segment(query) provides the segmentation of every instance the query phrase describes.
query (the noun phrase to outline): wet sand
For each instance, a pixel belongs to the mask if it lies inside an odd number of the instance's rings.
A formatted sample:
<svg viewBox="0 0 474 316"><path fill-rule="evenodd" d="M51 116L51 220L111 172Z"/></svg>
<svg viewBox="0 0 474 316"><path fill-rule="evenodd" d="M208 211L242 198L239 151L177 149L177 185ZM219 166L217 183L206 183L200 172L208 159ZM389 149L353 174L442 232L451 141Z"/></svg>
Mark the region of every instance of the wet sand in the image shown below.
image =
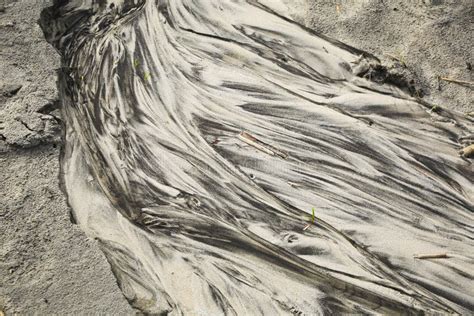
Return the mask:
<svg viewBox="0 0 474 316"><path fill-rule="evenodd" d="M348 312L383 313L462 313L474 307L470 284L473 194L471 161L459 156L457 151L471 141L472 118L435 108L393 85L375 80L379 62L374 56L311 31L256 1L197 3L185 0L132 3L116 1L99 5L89 1L75 1L67 6L59 5L43 13L42 22L48 40L62 53L63 67L60 83L63 115L66 125L62 162L64 185L77 222L89 236L99 240L125 295L136 309L149 313L196 314L205 313L260 314ZM446 253L446 257L423 262L413 258L419 253ZM308 224L312 208L316 209L314 221Z"/></svg>

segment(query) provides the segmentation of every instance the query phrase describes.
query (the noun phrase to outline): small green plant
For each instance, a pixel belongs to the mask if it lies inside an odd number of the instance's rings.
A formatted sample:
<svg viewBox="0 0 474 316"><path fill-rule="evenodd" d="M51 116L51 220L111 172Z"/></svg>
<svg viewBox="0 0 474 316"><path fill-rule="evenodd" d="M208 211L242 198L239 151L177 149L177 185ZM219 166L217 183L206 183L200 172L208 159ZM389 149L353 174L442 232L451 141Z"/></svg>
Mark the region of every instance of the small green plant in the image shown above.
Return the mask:
<svg viewBox="0 0 474 316"><path fill-rule="evenodd" d="M440 107L438 105L434 105L428 112L429 113L434 113L432 112L437 113L440 109Z"/></svg>
<svg viewBox="0 0 474 316"><path fill-rule="evenodd" d="M143 76L143 78L146 82L147 81L151 78L151 76L149 72L145 72Z"/></svg>
<svg viewBox="0 0 474 316"><path fill-rule="evenodd" d="M303 229L304 231L308 229L311 225L315 223L315 209L313 206L312 211L312 213L310 221L310 223L306 225Z"/></svg>

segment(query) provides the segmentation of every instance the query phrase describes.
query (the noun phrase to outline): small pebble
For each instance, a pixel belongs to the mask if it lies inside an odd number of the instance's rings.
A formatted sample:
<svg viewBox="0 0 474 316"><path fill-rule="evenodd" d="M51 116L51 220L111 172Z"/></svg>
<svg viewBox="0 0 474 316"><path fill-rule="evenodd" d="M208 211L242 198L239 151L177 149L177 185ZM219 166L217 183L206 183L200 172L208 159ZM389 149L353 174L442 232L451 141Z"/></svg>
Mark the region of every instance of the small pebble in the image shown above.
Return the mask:
<svg viewBox="0 0 474 316"><path fill-rule="evenodd" d="M472 64L470 62L466 62L466 64L467 70L472 71Z"/></svg>
<svg viewBox="0 0 474 316"><path fill-rule="evenodd" d="M10 84L1 88L2 92L2 95L6 97L11 97L17 94L18 92L22 87L22 85L18 84Z"/></svg>

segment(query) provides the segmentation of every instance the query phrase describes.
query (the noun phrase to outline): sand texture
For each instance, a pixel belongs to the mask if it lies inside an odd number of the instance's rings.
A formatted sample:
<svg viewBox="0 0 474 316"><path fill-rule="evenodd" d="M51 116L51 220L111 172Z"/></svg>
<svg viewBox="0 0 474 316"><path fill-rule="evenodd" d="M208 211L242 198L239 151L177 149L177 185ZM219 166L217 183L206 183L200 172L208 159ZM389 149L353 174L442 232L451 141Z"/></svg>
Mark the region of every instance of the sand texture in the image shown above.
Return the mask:
<svg viewBox="0 0 474 316"><path fill-rule="evenodd" d="M0 13L0 229L0 310L9 315L94 314L99 313L130 314L134 313L120 291L107 262L94 240L88 239L79 228L71 223L66 200L58 185L59 162L58 158L61 145L61 119L57 106L56 70L60 66L58 54L45 40L37 21L42 8L34 1L8 2Z"/></svg>
<svg viewBox="0 0 474 316"><path fill-rule="evenodd" d="M60 3L42 13L42 26L48 41L61 52L63 66L60 78L61 109L65 124L65 149L61 160L65 190L79 225L89 236L99 240L124 293L134 307L146 313L186 314L320 314L328 312L437 313L465 312L473 307L470 271L474 262L472 245L473 191L471 161L458 155L458 151L472 141L472 118L434 107L410 95L406 85L399 83L400 88L379 79L381 69L377 57L313 32L258 1L232 1L198 2L183 0L132 3L125 1L75 1L64 5ZM450 252L442 261L417 262L413 257L420 253ZM305 228L313 206L318 213Z"/></svg>
<svg viewBox="0 0 474 316"><path fill-rule="evenodd" d="M1 230L0 310L8 314L78 314L263 315L312 315L334 313L465 314L474 309L472 282L474 189L472 160L458 152L474 142L472 91L472 5L467 1L405 1L225 0L203 1L179 0L75 0L51 4L0 0L0 167L0 226ZM440 80L438 76L469 82L461 84Z"/></svg>

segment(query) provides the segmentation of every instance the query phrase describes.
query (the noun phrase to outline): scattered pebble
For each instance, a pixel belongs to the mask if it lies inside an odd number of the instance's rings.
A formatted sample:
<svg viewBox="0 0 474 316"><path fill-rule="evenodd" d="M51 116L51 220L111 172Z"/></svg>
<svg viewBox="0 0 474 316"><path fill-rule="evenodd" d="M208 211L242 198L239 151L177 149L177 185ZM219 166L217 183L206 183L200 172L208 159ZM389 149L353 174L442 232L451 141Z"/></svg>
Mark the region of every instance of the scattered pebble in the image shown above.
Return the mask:
<svg viewBox="0 0 474 316"><path fill-rule="evenodd" d="M11 97L17 94L22 87L22 85L18 84L8 84L1 88L2 95L5 97Z"/></svg>

